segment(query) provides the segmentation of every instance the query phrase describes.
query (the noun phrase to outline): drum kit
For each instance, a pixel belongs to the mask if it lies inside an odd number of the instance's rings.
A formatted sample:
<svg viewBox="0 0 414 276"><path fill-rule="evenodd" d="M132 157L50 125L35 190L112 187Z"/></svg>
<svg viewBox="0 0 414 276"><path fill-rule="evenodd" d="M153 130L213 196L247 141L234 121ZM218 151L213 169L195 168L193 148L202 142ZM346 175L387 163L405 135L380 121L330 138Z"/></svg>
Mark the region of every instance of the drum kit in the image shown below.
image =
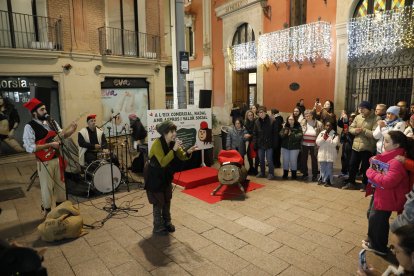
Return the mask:
<svg viewBox="0 0 414 276"><path fill-rule="evenodd" d="M87 166L84 172L84 180L88 187L88 191L87 195L88 197L91 190L103 193L109 193L118 188L122 184L127 184L128 192L130 183L128 176L128 164L132 164L128 157L128 151L130 156L133 154L128 141L130 135L119 135L121 136L108 137L108 145L109 151L101 151L97 152L97 159L89 164ZM111 179L111 173L112 175L112 182Z"/></svg>

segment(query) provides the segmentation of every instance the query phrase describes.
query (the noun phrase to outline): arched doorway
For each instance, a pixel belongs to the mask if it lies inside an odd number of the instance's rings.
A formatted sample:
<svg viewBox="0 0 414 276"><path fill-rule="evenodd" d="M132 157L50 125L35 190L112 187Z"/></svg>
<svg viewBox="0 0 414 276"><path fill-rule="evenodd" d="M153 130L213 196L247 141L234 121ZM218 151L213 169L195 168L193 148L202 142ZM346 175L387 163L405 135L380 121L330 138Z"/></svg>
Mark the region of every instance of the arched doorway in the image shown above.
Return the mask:
<svg viewBox="0 0 414 276"><path fill-rule="evenodd" d="M257 97L256 74L256 69L251 69L247 70L233 71L232 84L232 100L233 104L241 105L243 103L250 105L257 103ZM232 42L232 46L252 41L255 41L255 35L252 27L247 23L242 23L236 30L233 36Z"/></svg>
<svg viewBox="0 0 414 276"><path fill-rule="evenodd" d="M348 59L348 63L346 93L346 99L345 106L348 111L355 111L359 103L364 100L370 101L372 104L383 103L388 106L395 105L398 101L403 100L409 103L413 103L414 53L414 49L408 49L398 50L391 54L372 54L368 56ZM379 12L407 7L413 5L413 0L361 0L357 5L353 14L354 18L362 17Z"/></svg>

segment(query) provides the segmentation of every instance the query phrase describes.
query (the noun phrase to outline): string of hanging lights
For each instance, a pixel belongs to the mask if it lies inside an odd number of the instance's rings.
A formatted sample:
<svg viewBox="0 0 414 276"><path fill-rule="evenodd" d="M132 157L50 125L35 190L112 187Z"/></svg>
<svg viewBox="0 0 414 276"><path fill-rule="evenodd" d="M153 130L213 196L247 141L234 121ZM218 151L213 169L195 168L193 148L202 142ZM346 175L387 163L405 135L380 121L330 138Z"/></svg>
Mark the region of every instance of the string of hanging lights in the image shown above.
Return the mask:
<svg viewBox="0 0 414 276"><path fill-rule="evenodd" d="M256 59L257 61L257 52L256 45L254 41L250 41L250 42L238 44L231 47L232 63L233 70L238 71L240 70L256 68L257 64Z"/></svg>
<svg viewBox="0 0 414 276"><path fill-rule="evenodd" d="M391 54L400 49L414 48L414 27L413 6L407 6L403 8L381 12L357 18L353 18L348 24L348 40L349 44L348 51L348 57L352 59L366 56L375 55Z"/></svg>
<svg viewBox="0 0 414 276"><path fill-rule="evenodd" d="M291 29L290 44L291 44L290 51L290 59L295 62L302 62L308 60L313 63L317 59L324 59L327 61L329 61L331 57L331 51L332 47L331 38L331 25L327 22L320 21L312 23L298 26L290 28Z"/></svg>
<svg viewBox="0 0 414 276"><path fill-rule="evenodd" d="M320 21L312 23L298 26L270 33L264 34L259 36L257 46L254 41L231 46L232 64L234 70L238 70L254 68L262 64L266 65L273 64L287 63L291 61L300 63L308 59L313 64L316 59L323 59L328 63L331 58L332 45L331 40L331 25L327 22Z"/></svg>

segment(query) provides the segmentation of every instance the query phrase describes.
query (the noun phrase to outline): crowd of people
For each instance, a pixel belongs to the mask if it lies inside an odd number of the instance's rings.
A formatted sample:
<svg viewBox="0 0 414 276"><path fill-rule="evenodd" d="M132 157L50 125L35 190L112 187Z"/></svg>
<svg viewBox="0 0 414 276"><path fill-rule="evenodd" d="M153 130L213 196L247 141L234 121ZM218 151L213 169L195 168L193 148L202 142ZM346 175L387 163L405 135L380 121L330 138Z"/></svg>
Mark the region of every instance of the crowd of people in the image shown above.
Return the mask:
<svg viewBox="0 0 414 276"><path fill-rule="evenodd" d="M402 131L408 139L414 137L412 128L414 121L411 117L414 113L414 103L408 111L406 102L401 101L397 105L388 107L384 104L377 104L375 108L367 101L361 102L358 107L358 114L342 111L340 118L336 117L333 101L327 100L323 104L317 99L311 109L306 109L302 98L293 109L292 113L284 120L277 109L268 110L265 106L254 105L247 109L245 105L233 108L230 114L234 127L228 131L225 148L238 150L242 157L246 156L249 164L248 173L260 177L266 177L266 165L268 166L267 179L275 179L274 168L283 167L283 179L287 179L290 173L291 179L295 179L316 182L321 185L332 186L333 174L333 164L341 147L341 173L339 177L345 179L343 189L360 189L365 191L368 180L365 173L369 167L369 158L384 151L384 137L390 130ZM308 158L311 158L311 179L308 170ZM360 174L362 178L362 184L357 186L356 179ZM302 174L299 179L298 173Z"/></svg>
<svg viewBox="0 0 414 276"><path fill-rule="evenodd" d="M290 171L292 179L309 181L308 159L311 159L311 181L329 187L333 184L333 166L341 147L341 172L337 177L344 180L341 188L347 190L359 189L372 198L367 212L368 224L368 237L362 241L362 248L385 257L393 250L400 264L404 266L402 271L409 275L413 272L414 252L413 236L414 226L414 141L413 137L414 117L414 103L408 110L406 102L400 101L393 107L380 103L373 107L369 101L362 101L358 106L358 113L342 112L338 119L335 114L333 102L328 100L322 105L317 98L312 109L306 109L302 98L284 121L275 108L268 114L266 107L256 105L245 111L239 108L239 118L233 117L238 112L232 112L234 126L227 137L226 149L237 149L242 156L247 155L249 166L249 174L264 178L268 165L267 176L268 180L275 179L274 167L283 168L282 179L287 179ZM358 269L358 275L374 275L372 266ZM390 225L389 220L392 212L398 212L398 216ZM390 248L388 245L390 228L392 233ZM362 178L362 183L355 182L359 174ZM298 170L303 175L298 178ZM339 134L338 126L341 130Z"/></svg>

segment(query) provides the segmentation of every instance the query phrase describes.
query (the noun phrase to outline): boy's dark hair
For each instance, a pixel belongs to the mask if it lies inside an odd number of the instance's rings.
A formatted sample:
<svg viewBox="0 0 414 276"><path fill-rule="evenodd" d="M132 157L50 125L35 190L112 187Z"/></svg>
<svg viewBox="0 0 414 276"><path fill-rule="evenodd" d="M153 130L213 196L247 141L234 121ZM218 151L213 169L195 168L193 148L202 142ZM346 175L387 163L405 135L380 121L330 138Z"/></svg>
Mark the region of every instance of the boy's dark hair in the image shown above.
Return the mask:
<svg viewBox="0 0 414 276"><path fill-rule="evenodd" d="M272 110L271 108L271 113L272 115L279 114L279 110L274 108Z"/></svg>
<svg viewBox="0 0 414 276"><path fill-rule="evenodd" d="M404 148L409 159L414 159L414 140L412 139L407 138L405 134L399 131L396 131L392 130L394 131L389 131L388 134L393 142L399 144L401 148Z"/></svg>
<svg viewBox="0 0 414 276"><path fill-rule="evenodd" d="M410 224L400 227L394 231L394 233L399 239L399 246L404 250L405 254L410 255L414 252L414 226L413 224Z"/></svg>
<svg viewBox="0 0 414 276"><path fill-rule="evenodd" d="M399 131L389 131L388 134L389 135L391 139L394 144L399 144L400 147L406 149L407 151L407 138L405 134Z"/></svg>

